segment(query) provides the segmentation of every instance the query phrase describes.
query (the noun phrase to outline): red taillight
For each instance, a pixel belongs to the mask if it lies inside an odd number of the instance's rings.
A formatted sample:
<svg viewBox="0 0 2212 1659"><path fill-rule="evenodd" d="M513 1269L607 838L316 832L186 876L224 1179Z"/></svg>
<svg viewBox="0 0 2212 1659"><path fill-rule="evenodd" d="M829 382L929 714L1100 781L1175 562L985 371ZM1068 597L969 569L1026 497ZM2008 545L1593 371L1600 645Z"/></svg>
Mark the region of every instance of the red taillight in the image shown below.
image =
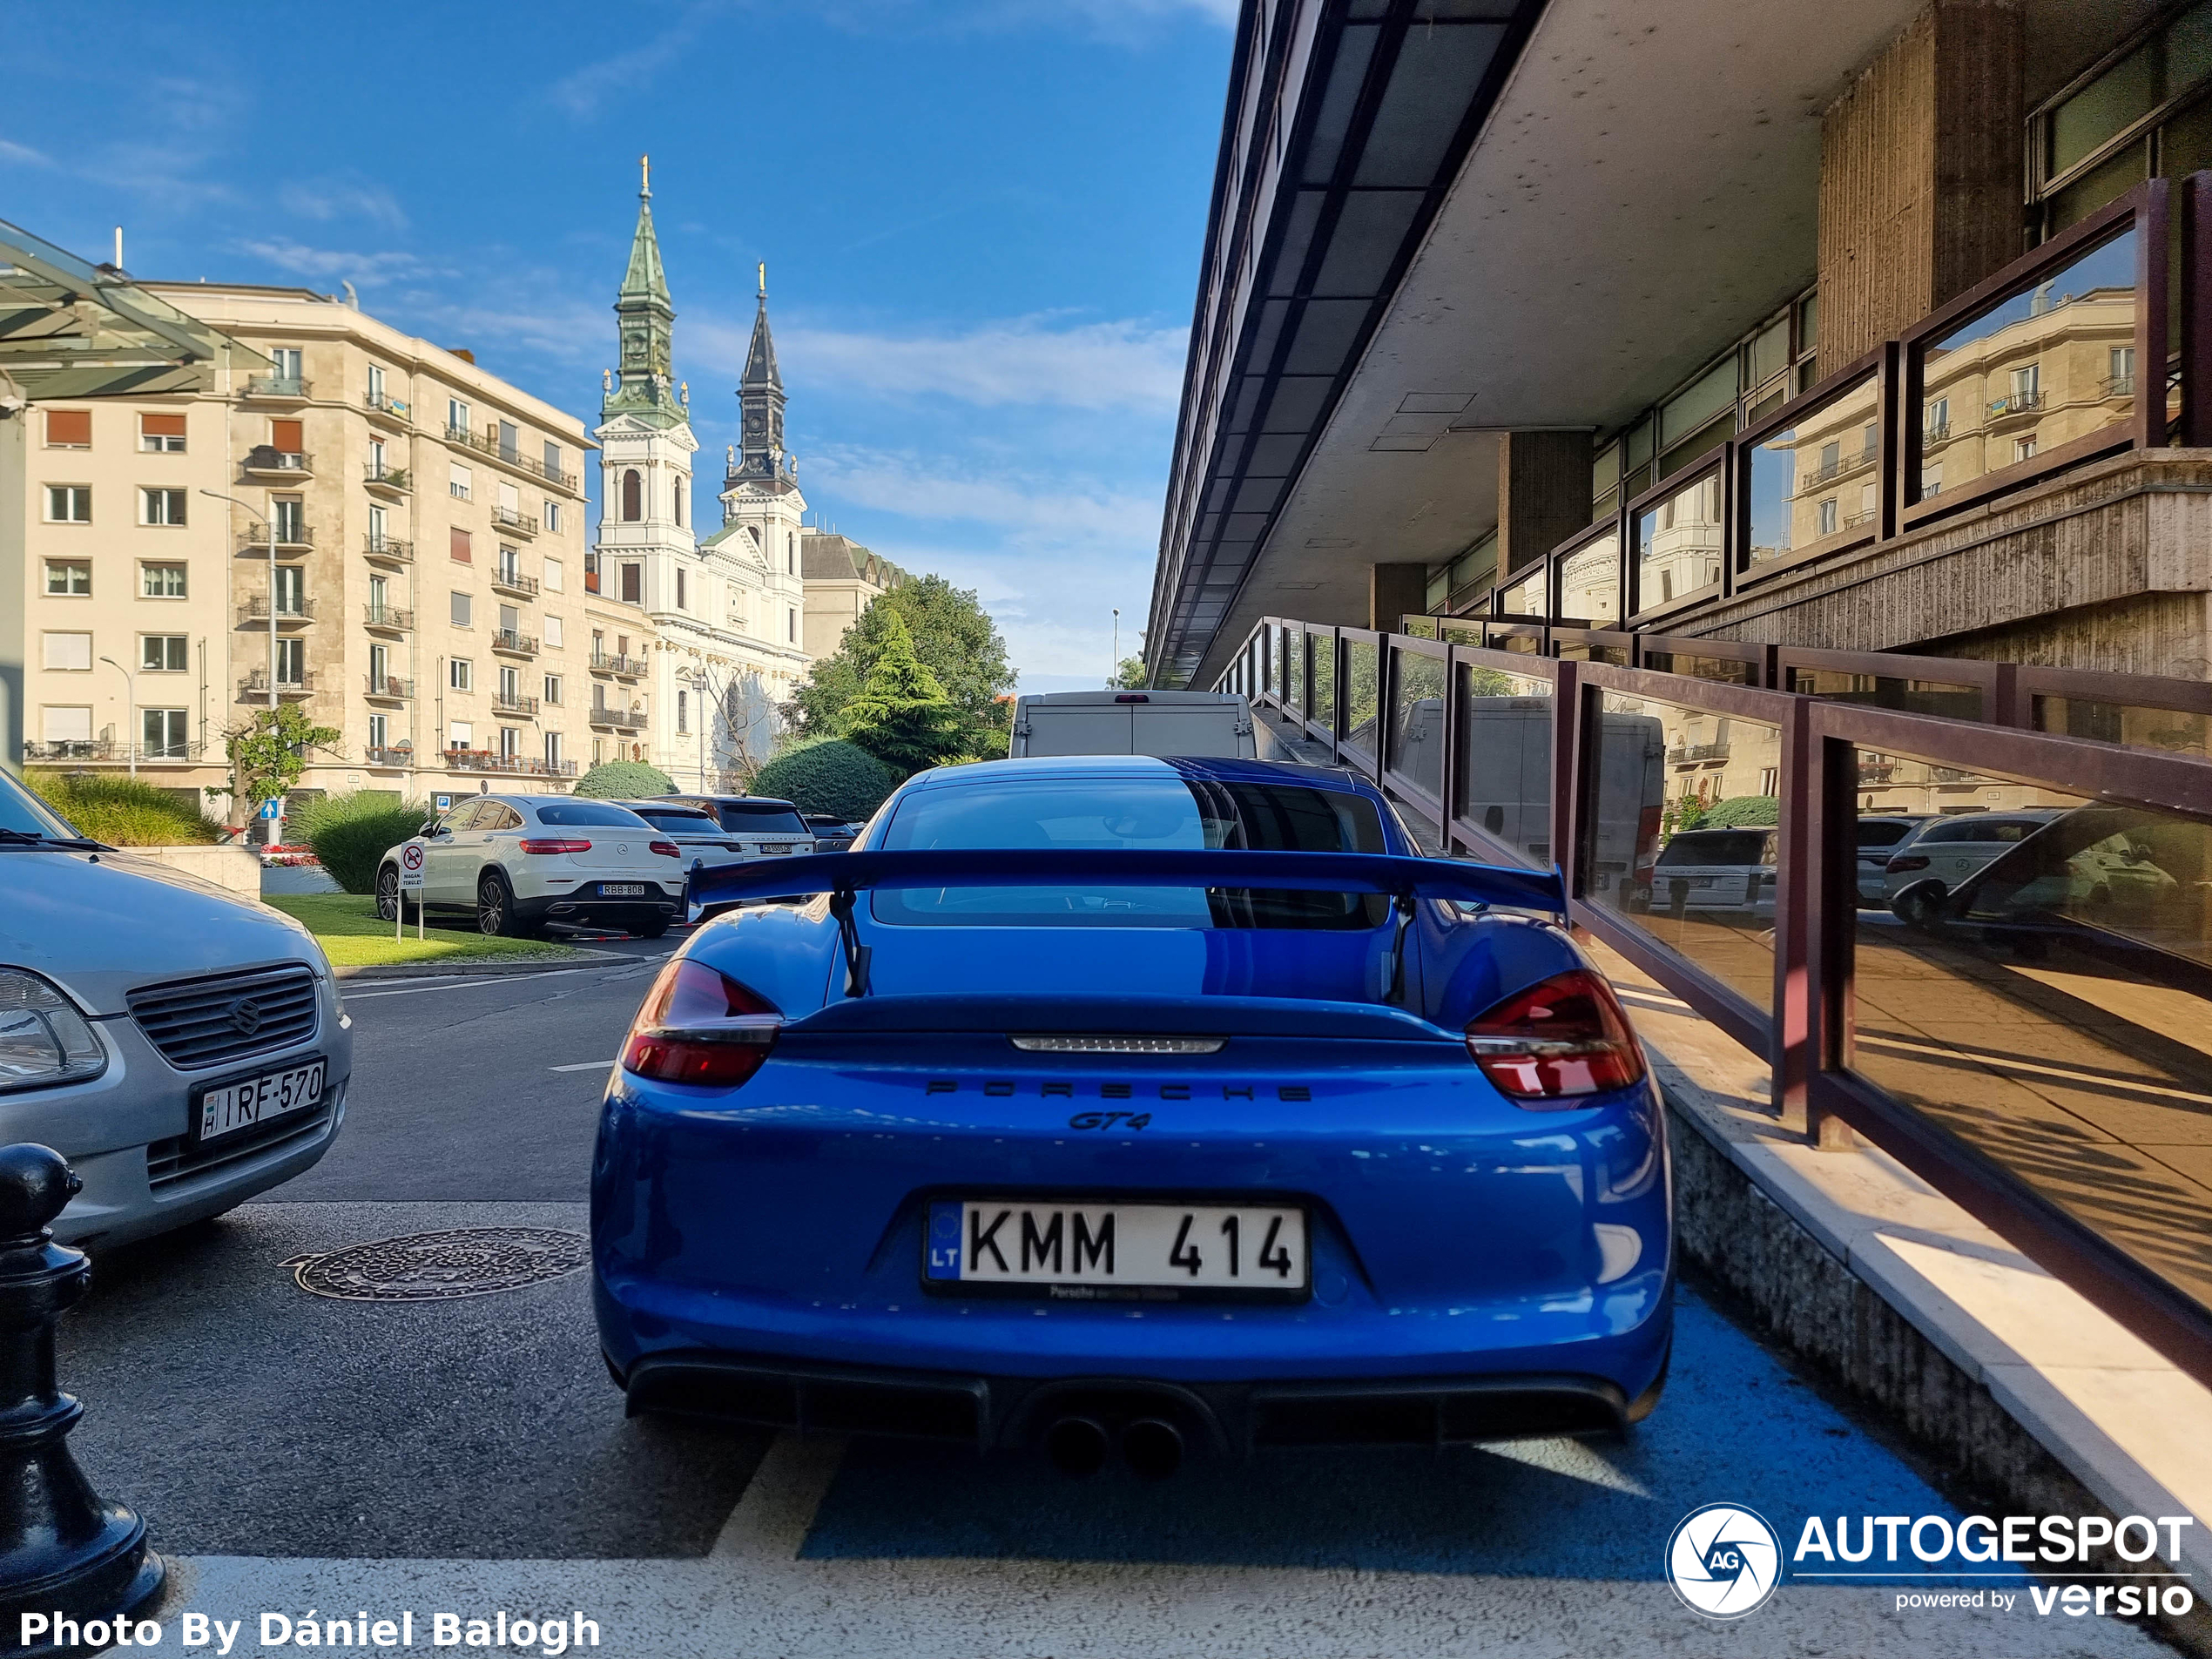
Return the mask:
<svg viewBox="0 0 2212 1659"><path fill-rule="evenodd" d="M649 849L652 853L679 859L683 856L681 850L675 843L661 840L656 840L650 843Z"/></svg>
<svg viewBox="0 0 2212 1659"><path fill-rule="evenodd" d="M532 854L556 854L589 853L594 844L587 840L525 839L519 843L522 852Z"/></svg>
<svg viewBox="0 0 2212 1659"><path fill-rule="evenodd" d="M1579 1096L1625 1087L1639 1081L1646 1071L1641 1048L1609 986L1594 972L1575 968L1514 994L1468 1024L1466 1034L1469 1052L1492 1082L1508 1096L1522 1100Z"/></svg>
<svg viewBox="0 0 2212 1659"><path fill-rule="evenodd" d="M641 1007L627 1037L621 1063L625 1069L659 1081L728 1088L742 1084L759 1070L771 1050L782 1022L773 1007L748 988L701 962L678 958L664 968Z"/></svg>
<svg viewBox="0 0 2212 1659"><path fill-rule="evenodd" d="M1925 855L1898 855L1890 859L1885 867L1887 873L1907 873L1929 867L1930 860Z"/></svg>

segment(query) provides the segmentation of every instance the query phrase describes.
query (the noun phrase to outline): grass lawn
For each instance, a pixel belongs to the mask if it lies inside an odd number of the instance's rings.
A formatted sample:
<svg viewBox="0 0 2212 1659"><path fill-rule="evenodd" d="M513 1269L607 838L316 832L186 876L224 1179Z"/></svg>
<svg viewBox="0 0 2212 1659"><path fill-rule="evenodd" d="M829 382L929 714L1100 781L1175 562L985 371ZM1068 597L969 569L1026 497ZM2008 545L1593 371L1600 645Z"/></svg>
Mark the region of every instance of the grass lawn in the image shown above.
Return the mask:
<svg viewBox="0 0 2212 1659"><path fill-rule="evenodd" d="M377 918L374 896L342 894L273 894L263 900L307 925L334 967L346 967L454 961L489 961L567 958L579 954L566 945L531 940L486 937L475 933L432 927L418 942L415 925L410 917L401 939L395 941L392 924Z"/></svg>

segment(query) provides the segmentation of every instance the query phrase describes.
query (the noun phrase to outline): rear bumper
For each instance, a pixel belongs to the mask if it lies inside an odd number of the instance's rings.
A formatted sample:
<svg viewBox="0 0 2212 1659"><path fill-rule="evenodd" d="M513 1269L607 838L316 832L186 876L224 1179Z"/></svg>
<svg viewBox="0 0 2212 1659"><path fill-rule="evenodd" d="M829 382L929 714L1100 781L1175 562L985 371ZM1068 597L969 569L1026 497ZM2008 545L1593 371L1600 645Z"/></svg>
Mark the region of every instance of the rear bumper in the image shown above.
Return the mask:
<svg viewBox="0 0 2212 1659"><path fill-rule="evenodd" d="M691 1352L651 1355L624 1372L608 1361L631 1415L651 1413L775 1430L874 1435L968 1446L983 1452L1032 1447L1055 1420L1077 1413L1111 1421L1150 1415L1174 1421L1190 1442L1234 1457L1270 1447L1308 1446L1430 1446L1620 1432L1650 1412L1663 1386L1665 1364L1633 1399L1613 1379L1565 1372L1396 1379L1186 1383L1136 1376L1033 1378L797 1363L769 1358Z"/></svg>
<svg viewBox="0 0 2212 1659"><path fill-rule="evenodd" d="M604 900L582 895L556 895L516 901L516 913L524 921L533 925L548 922L625 927L678 918L684 907L680 897L669 895L664 887L653 897L626 900Z"/></svg>

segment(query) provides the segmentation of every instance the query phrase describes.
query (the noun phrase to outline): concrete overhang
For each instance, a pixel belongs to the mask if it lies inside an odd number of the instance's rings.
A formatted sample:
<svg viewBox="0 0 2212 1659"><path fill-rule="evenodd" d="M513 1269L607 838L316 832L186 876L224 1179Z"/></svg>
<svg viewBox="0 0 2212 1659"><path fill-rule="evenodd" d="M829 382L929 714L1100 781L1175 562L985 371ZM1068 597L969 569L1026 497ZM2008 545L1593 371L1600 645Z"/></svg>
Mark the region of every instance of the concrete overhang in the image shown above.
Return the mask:
<svg viewBox="0 0 2212 1659"><path fill-rule="evenodd" d="M1207 556L1204 516L1177 509L1190 479L1220 476L1231 438L1216 437L1202 472L1188 395L1148 640L1161 685L1210 685L1251 626L1268 613L1364 624L1371 564L1448 560L1496 523L1497 431L1535 428L1609 428L1668 394L1730 341L1808 285L1815 267L1821 115L1854 76L1924 8L1925 0L1551 0L1541 9L1433 214L1408 229L1407 259L1362 347L1304 435L1270 422L1271 442L1306 447L1230 591L1216 571L1211 593L1191 577ZM2031 103L2155 8L2148 0L2033 0L2027 5ZM1328 75L1321 27L1309 76ZM1217 218L1238 206L1217 187Z"/></svg>

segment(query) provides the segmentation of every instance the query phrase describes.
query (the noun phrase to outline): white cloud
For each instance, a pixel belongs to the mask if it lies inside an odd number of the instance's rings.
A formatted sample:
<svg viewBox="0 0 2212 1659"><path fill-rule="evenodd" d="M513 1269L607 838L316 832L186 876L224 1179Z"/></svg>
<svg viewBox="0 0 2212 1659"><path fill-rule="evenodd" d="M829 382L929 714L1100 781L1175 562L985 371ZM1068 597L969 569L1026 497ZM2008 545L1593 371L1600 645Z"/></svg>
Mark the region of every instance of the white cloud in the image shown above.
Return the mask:
<svg viewBox="0 0 2212 1659"><path fill-rule="evenodd" d="M51 156L30 146L0 138L0 160L25 165L51 167L57 165Z"/></svg>
<svg viewBox="0 0 2212 1659"><path fill-rule="evenodd" d="M361 253L312 247L290 239L243 241L241 250L294 274L320 281L352 280L357 287L376 286L394 281L438 274L416 256L401 251Z"/></svg>
<svg viewBox="0 0 2212 1659"><path fill-rule="evenodd" d="M944 397L981 407L1054 405L1090 410L1127 410L1171 417L1180 395L1187 334L1125 320L1054 327L1043 318L986 323L960 334L898 335L824 328L782 321L777 327L777 353L789 379L802 374L810 388L862 392L878 397ZM685 351L734 374L741 369L750 334L750 321L742 327L711 322L691 324L685 333Z"/></svg>
<svg viewBox="0 0 2212 1659"><path fill-rule="evenodd" d="M578 118L597 115L604 102L624 92L644 85L673 65L711 15L723 8L711 3L690 6L675 24L641 45L611 56L574 72L555 83L549 91L552 101ZM626 10L624 16L634 19L642 8Z"/></svg>
<svg viewBox="0 0 2212 1659"><path fill-rule="evenodd" d="M300 217L325 222L339 219L364 219L393 229L405 229L408 220L390 190L372 181L353 177L338 176L307 179L286 185L279 192L279 203L285 210Z"/></svg>
<svg viewBox="0 0 2212 1659"><path fill-rule="evenodd" d="M1044 483L1001 473L982 473L914 455L833 447L811 456L806 476L821 476L841 502L922 520L990 526L1020 544L1091 549L1127 549L1150 556L1157 542L1162 509L1160 496L1123 490L1099 481L1058 481Z"/></svg>

